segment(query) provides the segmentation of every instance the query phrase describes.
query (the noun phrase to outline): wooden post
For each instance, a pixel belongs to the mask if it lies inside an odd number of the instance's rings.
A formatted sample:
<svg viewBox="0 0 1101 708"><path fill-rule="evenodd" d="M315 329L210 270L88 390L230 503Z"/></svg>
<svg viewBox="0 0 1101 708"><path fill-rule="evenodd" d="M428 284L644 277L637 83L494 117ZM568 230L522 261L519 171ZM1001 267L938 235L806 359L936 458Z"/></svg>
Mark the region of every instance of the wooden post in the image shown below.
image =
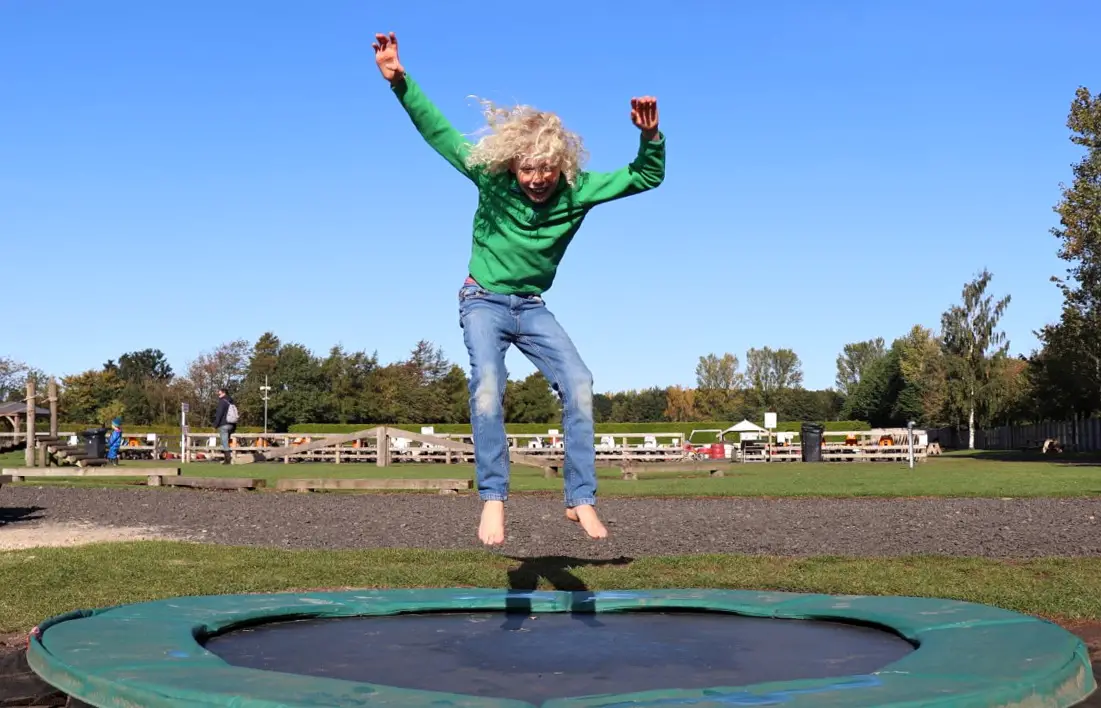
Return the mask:
<svg viewBox="0 0 1101 708"><path fill-rule="evenodd" d="M59 430L58 409L58 389L56 379L51 377L48 386L48 397L50 413L50 437L57 438Z"/></svg>
<svg viewBox="0 0 1101 708"><path fill-rule="evenodd" d="M27 467L35 467L37 463L36 456L36 391L35 378L32 376L27 379L26 389L27 395L26 406L27 424L26 422L27 438L25 452L25 463Z"/></svg>
<svg viewBox="0 0 1101 708"><path fill-rule="evenodd" d="M376 463L378 467L385 467L389 465L390 461L390 455L388 429L385 425L378 427L376 433L377 459Z"/></svg>

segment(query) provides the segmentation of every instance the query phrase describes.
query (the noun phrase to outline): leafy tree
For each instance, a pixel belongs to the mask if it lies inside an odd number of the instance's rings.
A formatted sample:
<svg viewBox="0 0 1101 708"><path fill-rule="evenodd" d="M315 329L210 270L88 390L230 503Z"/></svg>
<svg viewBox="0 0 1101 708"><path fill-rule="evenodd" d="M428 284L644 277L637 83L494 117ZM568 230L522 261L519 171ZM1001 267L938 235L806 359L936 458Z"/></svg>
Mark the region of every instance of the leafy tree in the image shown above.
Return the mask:
<svg viewBox="0 0 1101 708"><path fill-rule="evenodd" d="M446 375L436 384L439 390L439 396L444 406L444 416L441 422L456 424L470 423L469 386L469 380L464 370L458 364L453 364Z"/></svg>
<svg viewBox="0 0 1101 708"><path fill-rule="evenodd" d="M103 370L91 370L61 378L62 390L59 402L59 412L63 413L67 420L89 424L102 424L117 415L125 414L125 407L119 399L124 388L124 382L119 378L117 367Z"/></svg>
<svg viewBox="0 0 1101 708"><path fill-rule="evenodd" d="M120 379L129 383L139 383L147 381L153 381L166 382L171 380L174 374L163 353L159 349L147 348L147 349L124 354L119 358L118 367L118 374Z"/></svg>
<svg viewBox="0 0 1101 708"><path fill-rule="evenodd" d="M892 347L892 351L870 362L865 368L860 379L855 385L846 399L842 412L842 418L865 420L874 427L894 427L900 424L897 408L899 394L903 384L897 353Z"/></svg>
<svg viewBox="0 0 1101 708"><path fill-rule="evenodd" d="M1059 284L1068 305L1082 313L1097 311L1101 303L1101 95L1092 97L1088 89L1081 87L1075 93L1066 125L1072 131L1071 142L1086 149L1086 154L1073 168L1074 179L1071 186L1062 185L1062 198L1055 208L1060 217L1060 226L1052 229L1052 233L1063 242L1057 255L1073 265L1067 269L1069 280L1052 279Z"/></svg>
<svg viewBox="0 0 1101 708"><path fill-rule="evenodd" d="M969 433L969 449L974 449L976 411L984 404L993 365L991 359L1005 356L1009 346L1004 334L996 329L999 321L1012 297L1008 295L996 302L985 292L993 275L985 269L974 279L963 287L962 304L953 306L942 315L943 347L949 358L951 379L967 414Z"/></svg>
<svg viewBox="0 0 1101 708"><path fill-rule="evenodd" d="M263 386L267 383L271 388L269 392L269 425L270 417L271 398L278 384L275 376L281 344L280 339L271 331L263 333L252 346L247 356L247 362L243 379L233 394L239 410L242 424L252 426L263 426L264 418Z"/></svg>
<svg viewBox="0 0 1101 708"><path fill-rule="evenodd" d="M664 417L667 421L678 422L687 422L701 419L696 406L696 400L698 392L678 386L672 386L667 389L666 396L667 402Z"/></svg>
<svg viewBox="0 0 1101 708"><path fill-rule="evenodd" d="M851 343L844 345L842 353L838 355L836 362L837 369L836 382L837 388L844 397L850 395L860 381L863 373L871 364L885 355L885 344L882 336L874 339L860 342Z"/></svg>
<svg viewBox="0 0 1101 708"><path fill-rule="evenodd" d="M1031 359L1037 370L1030 376L1037 393L1037 411L1051 417L1087 416L1097 411L1101 405L1101 260L1101 96L1093 96L1088 89L1080 86L1071 105L1066 125L1071 132L1071 142L1085 149L1085 154L1073 168L1073 180L1070 186L1062 185L1062 198L1054 208L1060 218L1060 226L1052 229L1052 234L1062 241L1058 256L1069 263L1066 280L1053 277L1065 298L1060 322L1043 328L1038 334L1044 349Z"/></svg>
<svg viewBox="0 0 1101 708"><path fill-rule="evenodd" d="M1028 374L1029 365L1026 359L1019 357L1004 357L994 361L987 399L984 406L982 423L989 426L1021 424L1031 419L1030 380Z"/></svg>
<svg viewBox="0 0 1101 708"><path fill-rule="evenodd" d="M659 422L664 420L664 413L667 403L667 394L665 389L654 387L639 391L635 390L618 392L612 396L612 413L610 419L615 422Z"/></svg>
<svg viewBox="0 0 1101 708"><path fill-rule="evenodd" d="M797 388L801 388L803 377L800 360L793 350L785 348L775 349L764 347L748 349L746 360L746 374L751 394L750 401L760 414L767 408L775 409L782 406L787 392Z"/></svg>
<svg viewBox="0 0 1101 708"><path fill-rule="evenodd" d="M368 355L364 352L346 353L342 346L336 345L330 351L328 357L321 362L320 371L324 384L324 417L335 422L346 423L358 423L367 421L368 405L366 394L370 377L378 367L377 354Z"/></svg>
<svg viewBox="0 0 1101 708"><path fill-rule="evenodd" d="M29 378L35 378L36 382L43 382L46 378L44 374L23 362L4 356L0 356L0 403L22 400L25 396L27 383Z"/></svg>
<svg viewBox="0 0 1101 708"><path fill-rule="evenodd" d="M1060 419L1068 416L1085 417L1097 411L1099 395L1095 360L1082 354L1091 350L1100 333L1096 327L1092 327L1076 308L1066 307L1059 323L1046 326L1038 334L1044 346L1030 358L1028 377L1031 393L1033 415L1040 419Z"/></svg>
<svg viewBox="0 0 1101 708"><path fill-rule="evenodd" d="M509 380L506 384L506 390L504 398L504 404L506 423L549 423L560 420L561 407L558 399L546 378L539 371L535 371L521 381Z"/></svg>
<svg viewBox="0 0 1101 708"><path fill-rule="evenodd" d="M683 407L684 401L680 401L678 411L679 416L700 414L705 417L719 420L732 418L743 401L742 391L746 384L745 375L739 372L739 361L736 355L727 352L721 358L713 353L700 357L695 370L697 386L691 410Z"/></svg>
<svg viewBox="0 0 1101 708"><path fill-rule="evenodd" d="M799 388L788 391L781 407L777 411L779 421L819 421L840 419L844 400L837 391L828 389L815 391ZM735 416L739 418L748 416Z"/></svg>
<svg viewBox="0 0 1101 708"><path fill-rule="evenodd" d="M906 335L895 343L898 348L900 373L913 390L919 401L918 407L921 412L915 421L926 427L938 427L947 424L946 408L947 404L947 375L946 362L940 339L929 329L916 324Z"/></svg>
<svg viewBox="0 0 1101 708"><path fill-rule="evenodd" d="M610 422L614 420L613 416L614 402L612 395L604 393L595 393L593 399L593 407L594 421L597 423Z"/></svg>
<svg viewBox="0 0 1101 708"><path fill-rule="evenodd" d="M424 384L435 383L444 377L450 369L450 363L445 356L442 349L425 340L420 340L411 353L407 363L417 371Z"/></svg>
<svg viewBox="0 0 1101 708"><path fill-rule="evenodd" d="M208 425L212 423L217 399L217 389L224 387L231 395L236 396L248 371L247 365L250 347L246 340L235 340L220 345L212 351L202 353L188 365L188 384L184 399L190 404L189 420L191 425Z"/></svg>
<svg viewBox="0 0 1101 708"><path fill-rule="evenodd" d="M295 343L281 345L278 355L274 375L277 385L273 385L269 407L269 419L271 427L278 431L286 431L292 424L312 422L321 419L325 406L325 381L321 369L321 363L305 346Z"/></svg>
<svg viewBox="0 0 1101 708"><path fill-rule="evenodd" d="M372 423L383 424L404 424L429 420L427 416L418 411L416 405L416 391L420 383L420 373L414 368L402 363L393 363L376 369L370 377L368 384L368 418Z"/></svg>

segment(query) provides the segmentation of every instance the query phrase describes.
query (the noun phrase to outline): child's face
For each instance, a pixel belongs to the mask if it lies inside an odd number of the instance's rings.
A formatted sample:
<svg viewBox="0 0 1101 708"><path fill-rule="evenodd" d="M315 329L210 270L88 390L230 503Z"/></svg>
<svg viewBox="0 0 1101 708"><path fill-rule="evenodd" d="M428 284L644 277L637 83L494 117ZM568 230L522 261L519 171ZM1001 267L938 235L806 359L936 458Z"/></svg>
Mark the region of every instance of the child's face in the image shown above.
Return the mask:
<svg viewBox="0 0 1101 708"><path fill-rule="evenodd" d="M550 198L559 180L562 171L558 164L545 161L537 161L526 158L513 160L512 169L522 190L533 202L540 203Z"/></svg>

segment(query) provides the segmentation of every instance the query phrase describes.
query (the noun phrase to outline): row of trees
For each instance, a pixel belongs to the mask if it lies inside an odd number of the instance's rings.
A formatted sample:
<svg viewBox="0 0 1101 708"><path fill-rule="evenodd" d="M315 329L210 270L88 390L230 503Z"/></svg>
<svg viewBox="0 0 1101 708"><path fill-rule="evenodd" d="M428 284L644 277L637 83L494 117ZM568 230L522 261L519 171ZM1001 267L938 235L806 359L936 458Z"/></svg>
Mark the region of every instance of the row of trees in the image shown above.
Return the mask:
<svg viewBox="0 0 1101 708"><path fill-rule="evenodd" d="M469 381L465 371L430 342L419 341L406 359L383 365L375 354L348 352L338 346L319 357L299 343L284 343L273 333L266 333L252 344L244 340L225 343L191 361L185 373L177 375L158 348L129 352L96 368L62 378L60 409L66 422L100 423L121 415L129 425L173 425L179 420L180 403L189 403L191 424L203 425L213 417L218 387L225 386L237 401L244 426L264 425L266 389L266 424L276 432L298 423L469 423ZM793 350L762 348L748 351L746 372L740 372L737 357L708 355L699 359L696 388L671 387L596 394L593 413L598 422L642 422L759 419L764 410L775 410L785 419L836 419L844 399L832 390L810 392L802 387L801 363ZM544 377L538 371L521 380L508 380L503 403L508 423L560 423L561 403ZM0 375L0 393L12 399L21 395L29 368L4 359L8 376Z"/></svg>
<svg viewBox="0 0 1101 708"><path fill-rule="evenodd" d="M918 326L886 348L883 338L846 345L838 357L836 389L805 390L801 360L792 349L754 348L746 353L744 368L733 353L701 355L696 366L696 385L596 394L593 414L599 422L678 422L750 419L760 421L765 411L776 411L782 420L863 420L877 426L905 425L910 419L925 426L1011 422L1030 415L1027 362L1005 356L1008 345L995 327L1010 298L994 302L984 293L992 276L986 272L965 288L961 304L946 310L941 334ZM244 424L279 431L300 423L469 423L469 383L465 370L428 341L418 342L406 359L382 365L375 354L348 352L338 346L319 357L299 343L284 343L272 332L251 343L243 340L228 342L198 356L181 376L176 374L158 349L128 352L98 368L62 378L61 411L67 422L94 423L121 416L131 425L176 424L182 401L190 405L192 425L204 425L212 418L219 386L226 386L238 402ZM522 380L509 380L505 392L506 421L518 423L560 423L560 403L542 374L535 373ZM31 370L0 361L0 392L9 397L22 394L22 380Z"/></svg>
<svg viewBox="0 0 1101 708"><path fill-rule="evenodd" d="M943 311L938 332L918 325L888 345L883 338L847 344L838 356L835 388L817 391L804 389L801 360L792 349L752 348L746 353L744 371L737 356L729 353L700 356L694 385L597 394L594 404L597 421L640 422L760 419L767 409L787 420L858 419L876 426L901 426L912 420L922 426L970 428L972 446L975 428L1089 416L1101 411L1101 100L1083 87L1076 92L1067 122L1072 142L1086 150L1055 208L1061 225L1051 231L1061 242L1059 257L1069 262L1066 279L1053 278L1065 298L1060 318L1037 332L1043 346L1027 355L1010 356L1008 339L997 327L1012 298L988 294L993 275L985 269L963 287L960 301ZM376 355L333 348L323 357L268 332L255 343L234 340L200 355L178 376L157 348L126 353L98 368L62 378L61 411L72 422L102 422L120 414L131 424L173 424L181 402L188 402L198 425L212 418L216 389L223 384L235 393L246 425L263 425L263 385L271 385L267 420L274 431L299 423L468 423L468 381L464 370L430 342L420 341L405 360L383 364ZM509 380L504 398L508 422L549 424L559 420L559 402L542 375L536 373L523 380ZM27 375L42 374L21 363L0 357L0 400L19 400Z"/></svg>
<svg viewBox="0 0 1101 708"><path fill-rule="evenodd" d="M1093 96L1086 87L1077 89L1067 120L1072 143L1085 149L1084 155L1073 167L1073 183L1062 186L1061 199L1054 208L1061 224L1050 232L1060 240L1059 257L1069 263L1065 278L1052 277L1064 297L1059 321L1045 325L1037 333L1041 346L1027 355L1009 356L1009 344L997 324L1010 303L1009 295L996 299L987 292L993 276L985 270L963 289L961 302L942 313L940 333L917 326L886 348L882 339L850 344L838 359L837 388L846 397L841 416L863 419L875 425L896 425L912 419L928 427L951 426L969 429L972 448L976 428L1088 417L1101 412L1101 96Z"/></svg>
<svg viewBox="0 0 1101 708"><path fill-rule="evenodd" d="M985 270L963 288L961 302L948 308L942 315L939 333L917 324L887 347L883 338L848 344L837 360L837 385L845 394L841 416L868 421L873 426L902 426L911 421L927 428L952 427L969 429L972 447L976 428L1033 421L1038 402L1029 383L1028 359L1008 356L1009 343L997 325L1012 299L1008 295L996 300L987 291L993 276Z"/></svg>

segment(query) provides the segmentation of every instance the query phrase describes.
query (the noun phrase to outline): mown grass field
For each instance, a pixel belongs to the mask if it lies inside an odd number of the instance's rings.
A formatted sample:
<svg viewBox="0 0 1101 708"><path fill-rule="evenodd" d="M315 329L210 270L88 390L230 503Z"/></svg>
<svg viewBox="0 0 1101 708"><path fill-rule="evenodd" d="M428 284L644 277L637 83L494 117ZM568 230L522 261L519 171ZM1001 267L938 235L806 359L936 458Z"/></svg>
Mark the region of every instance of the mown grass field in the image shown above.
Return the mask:
<svg viewBox="0 0 1101 708"><path fill-rule="evenodd" d="M0 552L0 632L24 632L41 619L68 610L185 595L359 587L506 587L510 584L545 589L620 589L654 587L698 587L835 593L935 596L981 602L1062 621L1101 621L1101 558L1006 561L933 557L876 559L733 556L649 557L618 564L588 564L567 559L511 559L498 553L407 550L295 551L227 547L157 541L101 544L67 548L40 548ZM724 479L666 477L623 482L612 468L601 470L602 495L728 495L776 497L840 496L1017 497L1101 495L1101 466L1087 460L1014 459L983 453L959 453L932 459L913 470L897 464L741 464ZM407 464L381 469L369 464L220 465L196 464L183 467L186 475L262 477L473 477L471 466ZM513 471L516 491L559 491L561 480L545 480L539 471L518 467ZM143 481L87 478L82 480L37 480L23 484L138 485ZM21 458L9 454L0 465L17 466Z"/></svg>
<svg viewBox="0 0 1101 708"><path fill-rule="evenodd" d="M651 473L638 481L622 481L617 467L599 467L600 495L611 496L904 497L999 497L1090 496L1101 495L1101 464L1086 460L1056 461L1040 458L1011 459L992 453L955 453L927 459L911 470L905 464L887 463L804 463L739 464L728 467L725 477L688 476L677 473ZM170 462L123 462L128 469L156 466L181 466L183 476L248 477L272 481L283 478L474 478L473 465L408 463L379 468L373 464L273 463L225 466L213 463L174 464ZM512 489L516 492L556 492L561 489L561 479L545 479L539 469L514 465L512 469ZM36 478L33 484L94 485L144 485L143 478ZM18 458L7 462L0 460L2 467L22 464Z"/></svg>
<svg viewBox="0 0 1101 708"><path fill-rule="evenodd" d="M77 548L48 548L0 552L0 632L24 632L43 618L69 610L188 595L377 587L521 587L545 589L590 589L687 588L754 589L847 594L878 594L945 597L980 602L1063 621L1101 619L1101 559L1045 559L1011 563L980 559L917 557L894 559L853 559L828 557L804 559L736 556L648 557L626 563L589 565L562 559L515 560L490 552L400 550L294 551L224 547L168 542L96 544Z"/></svg>

